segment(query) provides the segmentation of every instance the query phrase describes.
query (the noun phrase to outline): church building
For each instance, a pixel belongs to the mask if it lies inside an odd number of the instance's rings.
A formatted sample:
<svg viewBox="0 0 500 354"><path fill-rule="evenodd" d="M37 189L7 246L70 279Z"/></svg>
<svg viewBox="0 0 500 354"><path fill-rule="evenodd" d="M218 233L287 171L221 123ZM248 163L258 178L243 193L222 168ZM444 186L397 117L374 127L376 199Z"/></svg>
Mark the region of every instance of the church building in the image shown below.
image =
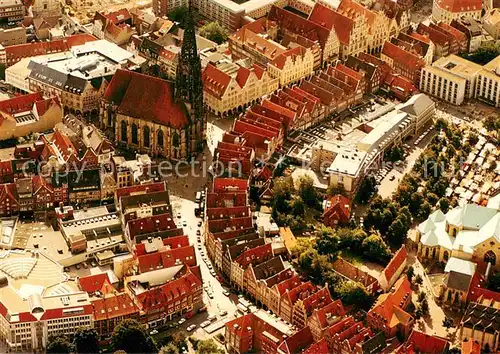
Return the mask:
<svg viewBox="0 0 500 354"><path fill-rule="evenodd" d="M105 91L100 108L100 125L113 139L119 145L125 146L140 153L145 153L151 156L160 156L173 160L186 160L195 155L203 149L205 139L206 119L203 103L203 90L201 78L201 65L199 56L197 52L194 28L194 24L191 18L187 20L175 83L158 78L126 70L118 70L113 77Z"/></svg>

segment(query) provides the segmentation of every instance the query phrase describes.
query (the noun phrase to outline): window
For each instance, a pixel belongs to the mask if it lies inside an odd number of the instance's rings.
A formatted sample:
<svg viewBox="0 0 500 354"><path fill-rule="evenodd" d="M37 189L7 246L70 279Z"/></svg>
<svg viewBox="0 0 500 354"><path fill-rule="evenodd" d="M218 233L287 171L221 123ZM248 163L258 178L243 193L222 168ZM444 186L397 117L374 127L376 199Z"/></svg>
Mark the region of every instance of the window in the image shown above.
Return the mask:
<svg viewBox="0 0 500 354"><path fill-rule="evenodd" d="M164 135L162 130L160 129L157 134L157 143L159 147L163 148L164 146Z"/></svg>
<svg viewBox="0 0 500 354"><path fill-rule="evenodd" d="M121 121L121 139L123 142L127 142L127 123L125 121Z"/></svg>
<svg viewBox="0 0 500 354"><path fill-rule="evenodd" d="M134 144L138 144L138 129L136 124L134 122L132 125L132 143Z"/></svg>
<svg viewBox="0 0 500 354"><path fill-rule="evenodd" d="M150 147L150 130L148 126L146 126L143 128L143 132L144 146L146 147Z"/></svg>

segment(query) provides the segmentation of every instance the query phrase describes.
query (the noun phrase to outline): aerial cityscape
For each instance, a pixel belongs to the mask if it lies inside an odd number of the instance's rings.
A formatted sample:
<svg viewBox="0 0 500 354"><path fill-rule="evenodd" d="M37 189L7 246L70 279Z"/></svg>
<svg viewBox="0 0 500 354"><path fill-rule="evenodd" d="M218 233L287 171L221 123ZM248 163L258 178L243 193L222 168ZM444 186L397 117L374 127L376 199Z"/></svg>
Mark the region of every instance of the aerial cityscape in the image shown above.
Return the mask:
<svg viewBox="0 0 500 354"><path fill-rule="evenodd" d="M0 353L299 354L390 354L500 353L500 0L0 0Z"/></svg>

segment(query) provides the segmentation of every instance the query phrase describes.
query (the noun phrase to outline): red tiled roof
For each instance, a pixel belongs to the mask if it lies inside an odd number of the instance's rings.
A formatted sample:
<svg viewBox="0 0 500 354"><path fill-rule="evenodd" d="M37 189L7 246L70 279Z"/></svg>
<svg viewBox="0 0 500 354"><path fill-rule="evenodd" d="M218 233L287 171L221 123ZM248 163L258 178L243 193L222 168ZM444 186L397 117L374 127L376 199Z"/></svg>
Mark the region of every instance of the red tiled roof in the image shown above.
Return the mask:
<svg viewBox="0 0 500 354"><path fill-rule="evenodd" d="M333 302L329 291L327 287L324 287L319 290L303 300L303 302L308 318L312 314L315 309L320 309L328 305Z"/></svg>
<svg viewBox="0 0 500 354"><path fill-rule="evenodd" d="M369 30L371 31L373 25L377 17L375 13L362 5L361 4L351 0L342 0L337 8L337 12L338 12L352 19L354 19L360 16L364 16L366 18Z"/></svg>
<svg viewBox="0 0 500 354"><path fill-rule="evenodd" d="M407 66L417 69L417 68L425 66L424 60L416 55L401 48L397 46L390 42L386 41L383 47L382 53L392 59L396 62L403 63Z"/></svg>
<svg viewBox="0 0 500 354"><path fill-rule="evenodd" d="M162 308L162 309L167 308L169 303L173 301L179 301L183 298L187 298L188 296L192 296L193 291L201 287L202 284L200 279L189 270L188 272L180 278L176 279L157 287L152 288L137 295L136 298L141 304L142 309L147 312L151 310Z"/></svg>
<svg viewBox="0 0 500 354"><path fill-rule="evenodd" d="M273 5L268 16L268 20L275 21L281 29L284 29L300 35L312 41L318 41L321 47L324 48L330 34L331 28L324 26L309 19L306 19L294 13Z"/></svg>
<svg viewBox="0 0 500 354"><path fill-rule="evenodd" d="M176 229L177 227L172 217L169 213L165 213L147 217L130 220L127 223L127 228L129 229L130 237L132 240L138 235L161 231L168 230Z"/></svg>
<svg viewBox="0 0 500 354"><path fill-rule="evenodd" d="M52 137L52 141L62 155L66 160L72 155L74 156L77 150L76 149L69 137L58 129L55 129L55 131Z"/></svg>
<svg viewBox="0 0 500 354"><path fill-rule="evenodd" d="M393 328L399 324L407 325L412 320L412 316L406 312L401 307L408 299L412 295L411 285L405 275L397 281L390 293L380 295L377 301L368 313L369 316L376 316L382 319L389 328Z"/></svg>
<svg viewBox="0 0 500 354"><path fill-rule="evenodd" d="M305 54L307 50L303 47L301 46L297 46L293 48L288 50L277 57L270 63L280 69L283 69L285 65L287 58L291 58L293 62L297 56L301 56L302 58Z"/></svg>
<svg viewBox="0 0 500 354"><path fill-rule="evenodd" d="M251 264L256 264L260 263L269 258L273 255L272 247L271 243L261 245L248 250L246 250L237 258L234 261L244 268Z"/></svg>
<svg viewBox="0 0 500 354"><path fill-rule="evenodd" d="M118 24L126 21L131 19L131 15L128 9L124 8L119 10L105 14L104 15L106 18L115 24Z"/></svg>
<svg viewBox="0 0 500 354"><path fill-rule="evenodd" d="M350 34L354 25L354 21L348 17L326 6L319 3L316 3L309 17L309 20L321 26L325 27L330 30L335 29L335 31L339 40L342 44L349 44Z"/></svg>
<svg viewBox="0 0 500 354"><path fill-rule="evenodd" d="M396 253L391 260L384 270L383 272L388 282L393 277L396 272L406 260L407 256L407 252L405 246L403 245Z"/></svg>
<svg viewBox="0 0 500 354"><path fill-rule="evenodd" d="M307 326L305 327L283 341L278 348L278 350L286 354L302 353L304 349L308 348L312 344L314 340L311 332L309 327Z"/></svg>
<svg viewBox="0 0 500 354"><path fill-rule="evenodd" d="M142 184L129 187L124 187L116 189L115 193L118 200L122 197L127 196L141 194L145 194L155 192L162 192L166 190L165 182L156 182L158 183Z"/></svg>
<svg viewBox="0 0 500 354"><path fill-rule="evenodd" d="M345 310L343 305L340 299L338 299L319 309L315 309L313 313L317 318L320 324L322 329L326 328L329 323L328 319L334 316L339 317L343 317L345 314Z"/></svg>
<svg viewBox="0 0 500 354"><path fill-rule="evenodd" d="M407 35L411 37L412 37L418 40L426 43L429 44L431 43L431 41L429 37L419 33L415 32L412 32Z"/></svg>
<svg viewBox="0 0 500 354"><path fill-rule="evenodd" d="M37 175L32 177L33 190L33 194L36 195L40 189L44 188L48 190L51 194L53 191L52 185L45 180L46 179L39 175Z"/></svg>
<svg viewBox="0 0 500 354"><path fill-rule="evenodd" d="M266 70L266 68L264 67L254 63L252 66L254 72L259 80L261 80L263 75Z"/></svg>
<svg viewBox="0 0 500 354"><path fill-rule="evenodd" d="M8 160L4 161L0 161L0 176L4 176L13 173L12 160Z"/></svg>
<svg viewBox="0 0 500 354"><path fill-rule="evenodd" d="M118 105L118 112L124 115L146 120L153 121L159 124L170 126L178 129L182 128L188 124L189 120L186 107L181 103L175 102L174 97L174 91L170 82L168 81L130 71L119 69L114 75L104 95L104 99Z"/></svg>
<svg viewBox="0 0 500 354"><path fill-rule="evenodd" d="M10 114L14 114L22 112L31 111L33 107L36 102L44 100L40 92L35 92L35 93L24 95L19 96L6 100L0 101L0 112L2 112Z"/></svg>
<svg viewBox="0 0 500 354"><path fill-rule="evenodd" d="M103 286L106 283L110 284L110 280L107 273L100 273L98 274L92 275L79 278L78 282L80 289L88 293L93 293L100 290Z"/></svg>
<svg viewBox="0 0 500 354"><path fill-rule="evenodd" d="M326 341L324 337L322 339L315 343L310 346L302 351L301 354L325 354L330 352Z"/></svg>
<svg viewBox="0 0 500 354"><path fill-rule="evenodd" d="M399 348L398 353L401 354L436 354L445 353L449 347L449 342L445 339L434 336L429 335L416 330L413 330L411 334L403 346Z"/></svg>
<svg viewBox="0 0 500 354"><path fill-rule="evenodd" d="M214 66L213 64L209 63L206 67L202 74L203 86L204 90L208 93L220 99L226 91L231 81L231 77Z"/></svg>
<svg viewBox="0 0 500 354"><path fill-rule="evenodd" d="M439 6L441 8L454 13L461 12L480 11L482 8L482 0L437 0L437 3Z"/></svg>
<svg viewBox="0 0 500 354"><path fill-rule="evenodd" d="M140 272L143 273L163 268L167 268L182 264L186 264L190 266L196 266L196 261L194 245L184 247L160 250L157 252L145 254L138 256L138 264Z"/></svg>
<svg viewBox="0 0 500 354"><path fill-rule="evenodd" d="M331 226L331 220L334 223L335 220L340 224L348 222L350 217L350 200L344 196L338 195L333 196L327 200L327 207L323 215L324 221L328 220L328 222Z"/></svg>
<svg viewBox="0 0 500 354"><path fill-rule="evenodd" d="M23 58L48 54L49 53L62 52L67 51L74 46L85 44L87 42L94 41L98 39L90 34L76 34L63 39L45 42L38 42L7 46L5 49L7 60L15 59L19 60Z"/></svg>
<svg viewBox="0 0 500 354"><path fill-rule="evenodd" d="M138 315L139 310L130 297L127 293L120 293L112 296L108 296L91 301L93 308L94 315L94 319L97 321L115 318L118 317L133 316L134 314Z"/></svg>
<svg viewBox="0 0 500 354"><path fill-rule="evenodd" d="M244 67L240 67L238 70L236 78L236 81L241 88L243 88L246 84L246 83L252 72L252 71Z"/></svg>
<svg viewBox="0 0 500 354"><path fill-rule="evenodd" d="M213 182L213 192L225 192L246 191L248 188L249 184L248 180L236 178L224 178L215 178Z"/></svg>
<svg viewBox="0 0 500 354"><path fill-rule="evenodd" d="M294 275L294 276L288 279L283 281L275 286L279 294L281 295L290 290L302 284L302 281L298 275Z"/></svg>
<svg viewBox="0 0 500 354"><path fill-rule="evenodd" d="M184 235L180 235L182 236L175 236L166 238L162 240L163 245L172 248L186 247L189 246L189 240L188 236ZM146 246L145 242L142 242L135 245L135 253L138 257L139 256L146 254Z"/></svg>

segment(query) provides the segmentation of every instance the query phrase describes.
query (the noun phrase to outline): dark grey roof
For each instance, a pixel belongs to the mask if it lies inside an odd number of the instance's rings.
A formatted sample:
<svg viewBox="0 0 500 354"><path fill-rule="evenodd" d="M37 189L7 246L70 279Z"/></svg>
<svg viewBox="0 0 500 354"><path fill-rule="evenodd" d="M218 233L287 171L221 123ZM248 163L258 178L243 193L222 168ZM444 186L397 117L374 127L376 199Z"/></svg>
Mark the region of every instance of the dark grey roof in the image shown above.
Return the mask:
<svg viewBox="0 0 500 354"><path fill-rule="evenodd" d="M362 348L362 353L367 354L380 353L387 345L385 339L385 337L384 332L379 332L379 333L365 341L361 346Z"/></svg>
<svg viewBox="0 0 500 354"><path fill-rule="evenodd" d="M472 278L470 275L459 273L454 271L450 271L445 277L444 282L448 288L450 288L458 290L467 292L469 288Z"/></svg>
<svg viewBox="0 0 500 354"><path fill-rule="evenodd" d="M81 93L85 89L87 82L86 80L82 78L76 77L70 74L65 74L49 67L45 65L32 61L31 60L27 68L31 69L29 76L31 79L39 81L62 90L70 91L75 90L80 90Z"/></svg>
<svg viewBox="0 0 500 354"><path fill-rule="evenodd" d="M163 241L163 239L167 239L173 237L180 236L184 235L184 232L182 228L175 228L177 229L166 230L149 233L139 235L135 236L134 241L137 244L141 243L143 240L147 240L149 236L150 237L155 238L160 237Z"/></svg>
<svg viewBox="0 0 500 354"><path fill-rule="evenodd" d="M233 260L243 253L244 250L251 249L260 246L264 245L265 241L263 238L257 238L244 243L243 243L228 247L228 251L227 251L231 259L232 260Z"/></svg>
<svg viewBox="0 0 500 354"><path fill-rule="evenodd" d="M250 241L259 238L259 234L255 232L249 232L251 233L244 234L230 239L224 240L221 241L222 249L223 253L228 248L238 244L240 243L242 244Z"/></svg>
<svg viewBox="0 0 500 354"><path fill-rule="evenodd" d="M168 191L161 191L163 192L158 192L142 194L134 195L127 196L121 197L120 201L122 208L122 212L125 212L127 207L131 206L134 207L144 204L150 204L160 202L164 202L170 205L169 199L169 195Z"/></svg>
<svg viewBox="0 0 500 354"><path fill-rule="evenodd" d="M266 261L254 267L253 271L256 279L266 279L275 275L285 269L283 262L280 256L277 256Z"/></svg>
<svg viewBox="0 0 500 354"><path fill-rule="evenodd" d="M484 331L490 333L494 333L500 331L500 312L498 309L491 307L482 305L474 302L469 304L462 319L462 326L469 328L473 328L480 331Z"/></svg>
<svg viewBox="0 0 500 354"><path fill-rule="evenodd" d="M91 191L100 190L100 169L88 169L90 170L74 171L70 171L68 174L68 188L69 192L76 192Z"/></svg>
<svg viewBox="0 0 500 354"><path fill-rule="evenodd" d="M346 62L346 66L356 71L362 70L366 72L367 73L366 77L367 81L371 81L373 77L377 67L371 63L366 62L359 59L351 55L350 54Z"/></svg>

